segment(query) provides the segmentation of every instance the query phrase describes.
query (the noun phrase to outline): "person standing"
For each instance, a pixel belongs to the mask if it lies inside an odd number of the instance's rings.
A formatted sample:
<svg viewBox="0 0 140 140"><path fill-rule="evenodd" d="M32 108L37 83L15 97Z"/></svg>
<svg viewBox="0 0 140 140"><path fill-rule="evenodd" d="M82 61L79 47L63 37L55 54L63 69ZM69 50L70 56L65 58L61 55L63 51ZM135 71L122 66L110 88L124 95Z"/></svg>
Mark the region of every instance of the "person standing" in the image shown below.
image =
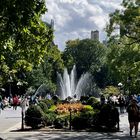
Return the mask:
<svg viewBox="0 0 140 140"><path fill-rule="evenodd" d="M121 94L119 98L118 99L120 109L120 113L124 113L125 103L125 99L123 95Z"/></svg>
<svg viewBox="0 0 140 140"><path fill-rule="evenodd" d="M137 137L138 130L139 120L139 106L137 104L137 100L133 98L133 99L130 100L130 104L128 106L127 110L128 114L128 118L130 131L130 136L132 136L132 135L133 127L135 132L135 137Z"/></svg>
<svg viewBox="0 0 140 140"><path fill-rule="evenodd" d="M16 110L19 103L19 100L17 95L16 94L13 98L13 109Z"/></svg>

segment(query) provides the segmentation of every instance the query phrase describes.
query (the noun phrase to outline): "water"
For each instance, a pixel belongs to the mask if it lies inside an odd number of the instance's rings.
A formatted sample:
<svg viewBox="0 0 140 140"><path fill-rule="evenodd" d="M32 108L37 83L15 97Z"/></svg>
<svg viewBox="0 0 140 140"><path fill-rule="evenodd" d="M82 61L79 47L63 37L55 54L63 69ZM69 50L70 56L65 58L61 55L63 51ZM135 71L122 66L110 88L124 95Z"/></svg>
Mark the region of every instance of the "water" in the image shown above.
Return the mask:
<svg viewBox="0 0 140 140"><path fill-rule="evenodd" d="M47 93L47 86L45 84L41 84L32 97L32 100L34 100L36 96L46 97Z"/></svg>
<svg viewBox="0 0 140 140"><path fill-rule="evenodd" d="M90 92L92 83L92 79L90 74L88 73L83 74L78 81L77 78L76 68L74 65L70 75L65 67L64 72L62 76L59 72L58 75L58 82L59 86L58 97L59 95L60 99L64 99L63 100L67 98L68 97L75 97L75 95L77 99L80 99L81 96L85 96L86 95Z"/></svg>

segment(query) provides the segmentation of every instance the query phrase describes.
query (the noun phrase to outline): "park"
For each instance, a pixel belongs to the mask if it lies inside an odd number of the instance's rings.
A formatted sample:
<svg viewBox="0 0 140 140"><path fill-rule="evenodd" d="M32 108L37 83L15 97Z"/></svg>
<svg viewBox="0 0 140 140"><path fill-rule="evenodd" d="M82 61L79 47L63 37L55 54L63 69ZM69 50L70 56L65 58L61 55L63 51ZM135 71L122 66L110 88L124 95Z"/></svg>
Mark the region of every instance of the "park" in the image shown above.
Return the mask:
<svg viewBox="0 0 140 140"><path fill-rule="evenodd" d="M97 14L104 10L103 1L101 2L80 2L80 0L68 2L69 0L59 2L40 0L11 0L6 0L1 2L0 7L0 85L0 137L2 140L31 139L80 139L131 139L135 136L129 134L129 120L127 109L132 98L136 100L140 108L140 29L140 5L139 0L130 1L126 0L121 1L118 6L120 9L115 8L111 11L107 13L108 18L108 22L104 23L104 31L101 30L101 23L95 21L92 28L90 28L93 17L86 19L85 15L89 13L95 16L92 12L97 10ZM56 10L53 17L46 14ZM94 7L103 8L100 12L97 9L92 11ZM58 17L58 8L62 13ZM53 10L49 8L51 6L56 7ZM140 136L138 129L137 137ZM67 27L63 25L68 22ZM84 7L89 5L89 9ZM62 21L60 26L59 19ZM76 6L77 10L73 10ZM74 32L70 31L74 28ZM71 10L71 13L66 13ZM85 27L80 29L80 26ZM61 29L63 32L59 32ZM46 19L51 19L50 21Z"/></svg>

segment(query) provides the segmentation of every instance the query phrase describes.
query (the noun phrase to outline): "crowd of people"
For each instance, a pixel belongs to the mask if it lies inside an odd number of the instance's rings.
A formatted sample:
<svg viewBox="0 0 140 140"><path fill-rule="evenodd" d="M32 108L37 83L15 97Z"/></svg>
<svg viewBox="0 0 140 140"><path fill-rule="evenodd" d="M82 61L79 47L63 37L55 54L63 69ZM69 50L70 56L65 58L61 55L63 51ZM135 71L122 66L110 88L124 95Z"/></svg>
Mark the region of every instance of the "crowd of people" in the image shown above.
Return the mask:
<svg viewBox="0 0 140 140"><path fill-rule="evenodd" d="M7 96L2 97L0 94L0 109L3 110L7 107L10 107L8 108L13 107L14 110L16 110L18 105L20 105L21 100L21 96L19 96L15 95L6 97Z"/></svg>

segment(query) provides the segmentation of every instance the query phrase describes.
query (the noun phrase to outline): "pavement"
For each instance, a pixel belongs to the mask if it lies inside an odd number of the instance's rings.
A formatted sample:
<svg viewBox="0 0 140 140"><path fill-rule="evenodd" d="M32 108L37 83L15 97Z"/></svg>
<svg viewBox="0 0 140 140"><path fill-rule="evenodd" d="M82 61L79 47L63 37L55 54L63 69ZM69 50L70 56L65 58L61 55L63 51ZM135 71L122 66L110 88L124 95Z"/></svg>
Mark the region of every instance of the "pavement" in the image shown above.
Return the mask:
<svg viewBox="0 0 140 140"><path fill-rule="evenodd" d="M129 134L129 127L128 122L127 113L123 113L125 114L120 114L120 131L118 132L85 132L67 131L57 131L51 130L41 131L37 130L39 131L18 131L16 130L20 130L21 126L21 122L18 122L14 125L6 130L5 130L1 132L0 130L0 137L5 140L125 140L140 139L140 131L138 134L138 138L130 137ZM19 108L17 115L19 112L19 118L20 116L20 110ZM0 123L0 127L1 129L1 125Z"/></svg>

